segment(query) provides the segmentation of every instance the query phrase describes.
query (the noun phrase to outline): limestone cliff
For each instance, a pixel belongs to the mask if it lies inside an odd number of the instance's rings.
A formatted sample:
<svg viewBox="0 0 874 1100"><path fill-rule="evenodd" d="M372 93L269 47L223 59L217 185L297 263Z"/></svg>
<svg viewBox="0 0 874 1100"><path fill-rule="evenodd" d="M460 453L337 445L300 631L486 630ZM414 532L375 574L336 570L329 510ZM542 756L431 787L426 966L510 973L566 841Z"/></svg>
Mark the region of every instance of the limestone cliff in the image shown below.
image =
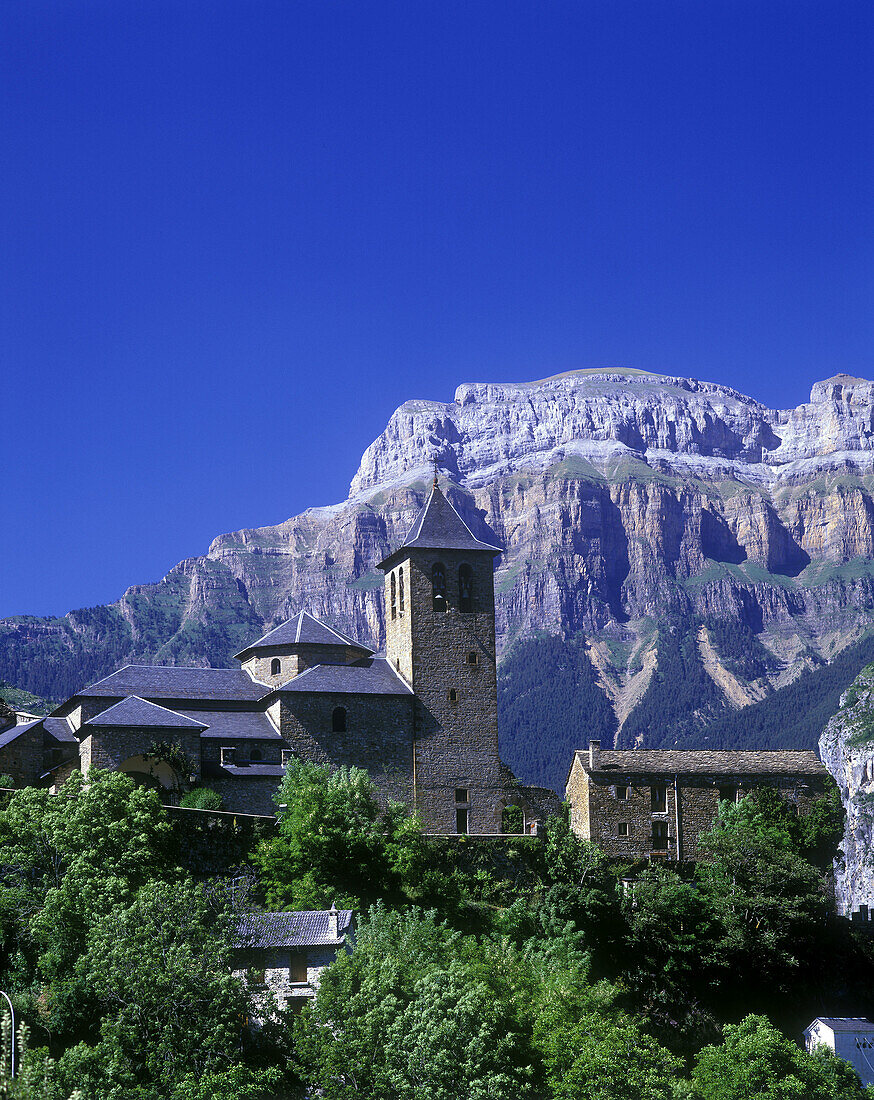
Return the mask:
<svg viewBox="0 0 874 1100"><path fill-rule="evenodd" d="M158 584L132 587L116 604L49 620L24 617L0 621L0 677L56 699L125 660L225 664L235 649L302 606L379 645L383 637L381 578L374 565L402 537L424 495L435 460L449 496L475 532L507 546L497 573L499 647L540 632L588 637L588 653L619 720L626 723L660 672L661 626L668 622L688 626L692 646L682 651L708 681L711 698L700 717L763 699L807 669L823 665L874 625L874 384L842 375L814 386L808 403L790 411L771 410L727 387L699 381L618 370L576 372L528 384L464 384L451 402L407 401L365 452L345 503L309 510L277 526L222 534L203 557L182 562ZM756 640L756 660L740 660L713 625L726 623Z"/></svg>
<svg viewBox="0 0 874 1100"><path fill-rule="evenodd" d="M874 908L874 666L868 666L841 699L841 709L829 723L820 739L820 756L837 782L847 816L845 836L842 846L843 858L835 864L835 882L839 912L849 915L863 905Z"/></svg>

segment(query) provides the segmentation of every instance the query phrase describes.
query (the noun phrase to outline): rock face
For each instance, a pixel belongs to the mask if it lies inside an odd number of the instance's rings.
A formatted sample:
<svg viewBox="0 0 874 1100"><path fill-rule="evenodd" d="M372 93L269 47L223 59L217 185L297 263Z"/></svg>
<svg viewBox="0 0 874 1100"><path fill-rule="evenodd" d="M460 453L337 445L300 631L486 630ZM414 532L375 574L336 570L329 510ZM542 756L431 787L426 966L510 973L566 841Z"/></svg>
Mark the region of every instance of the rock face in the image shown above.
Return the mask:
<svg viewBox="0 0 874 1100"><path fill-rule="evenodd" d="M839 912L847 916L862 906L874 907L874 666L868 666L841 699L841 709L829 723L820 740L820 756L838 784L847 816L845 837L842 845L843 859L836 862L835 869L836 894Z"/></svg>
<svg viewBox="0 0 874 1100"><path fill-rule="evenodd" d="M379 646L384 640L381 580L374 563L400 542L427 489L435 461L447 494L478 536L507 546L496 577L499 651L538 631L567 636L583 632L590 641L590 657L621 722L631 712L657 669L658 625L669 620L688 624L698 641L701 661L724 707L737 707L764 697L812 665L822 664L874 626L874 384L842 375L813 386L809 403L788 411L773 411L725 386L686 379L623 371L579 372L527 384L464 384L450 403L407 402L394 413L382 435L367 448L344 503L310 510L279 525L221 535L204 557L183 561L158 584L132 587L114 606L74 612L57 621L23 617L0 621L0 677L55 699L127 660L223 665L241 645L302 607ZM745 674L699 628L716 620L751 632L770 654L766 668Z"/></svg>

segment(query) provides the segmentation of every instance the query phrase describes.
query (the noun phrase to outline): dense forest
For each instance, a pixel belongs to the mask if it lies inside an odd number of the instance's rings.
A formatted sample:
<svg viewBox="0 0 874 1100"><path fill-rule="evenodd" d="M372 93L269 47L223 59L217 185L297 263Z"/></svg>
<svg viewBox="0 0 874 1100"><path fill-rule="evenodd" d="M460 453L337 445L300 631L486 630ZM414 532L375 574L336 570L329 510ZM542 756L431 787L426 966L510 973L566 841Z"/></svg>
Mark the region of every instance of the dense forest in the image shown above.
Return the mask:
<svg viewBox="0 0 874 1100"><path fill-rule="evenodd" d="M861 1100L867 1096L850 1066L824 1051L808 1055L795 1043L801 1029L815 1014L862 1015L874 1012L874 942L833 914L826 873L844 824L834 789L801 820L771 791L753 792L737 805L724 803L697 868L612 864L596 846L575 838L562 815L549 821L545 839L523 836L450 840L422 836L419 820L400 804L381 812L366 772L293 763L277 797L286 810L273 829L191 815L170 818L155 795L116 772L71 777L59 796L30 787L7 796L0 818L0 981L25 1023L15 1081L0 1058L0 1095L21 1100L286 1100L316 1094L328 1100L692 1100ZM355 938L323 974L316 996L303 1011L254 1009L263 972L232 973L235 929L254 910L326 909L333 902L358 914Z"/></svg>

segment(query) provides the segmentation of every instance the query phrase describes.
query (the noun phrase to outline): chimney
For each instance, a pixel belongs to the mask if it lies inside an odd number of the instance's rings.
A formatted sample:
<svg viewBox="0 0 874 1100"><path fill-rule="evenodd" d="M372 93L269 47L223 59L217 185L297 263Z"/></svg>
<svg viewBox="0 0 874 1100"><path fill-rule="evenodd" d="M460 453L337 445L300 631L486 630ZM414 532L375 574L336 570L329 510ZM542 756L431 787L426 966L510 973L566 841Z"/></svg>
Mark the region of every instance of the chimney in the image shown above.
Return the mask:
<svg viewBox="0 0 874 1100"><path fill-rule="evenodd" d="M589 745L589 765L591 770L597 770L599 766L600 748L600 740L590 740Z"/></svg>
<svg viewBox="0 0 874 1100"><path fill-rule="evenodd" d="M329 935L334 941L339 940L339 913L334 903L332 903L332 907L328 914L328 929Z"/></svg>
<svg viewBox="0 0 874 1100"><path fill-rule="evenodd" d="M221 766L233 766L235 763L235 747L222 746L220 750L220 760Z"/></svg>

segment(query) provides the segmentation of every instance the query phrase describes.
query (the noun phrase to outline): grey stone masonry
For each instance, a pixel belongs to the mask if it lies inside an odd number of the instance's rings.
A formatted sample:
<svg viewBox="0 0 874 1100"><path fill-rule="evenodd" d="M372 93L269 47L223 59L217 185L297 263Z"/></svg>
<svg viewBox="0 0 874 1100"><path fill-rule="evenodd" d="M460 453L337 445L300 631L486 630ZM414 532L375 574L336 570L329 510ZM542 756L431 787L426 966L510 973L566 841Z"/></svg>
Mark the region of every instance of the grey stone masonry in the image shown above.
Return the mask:
<svg viewBox="0 0 874 1100"><path fill-rule="evenodd" d="M449 833L459 831L498 832L506 793L498 750L497 692L495 645L493 554L490 550L410 549L396 554L387 575L387 658L412 688L416 696L414 774L415 802L430 832ZM469 569L473 588L464 610L458 572L463 567ZM436 564L445 579L445 599L434 599L433 571ZM391 617L391 577L395 577L395 616Z"/></svg>
<svg viewBox="0 0 874 1100"><path fill-rule="evenodd" d="M720 801L735 801L751 790L764 787L774 788L803 815L809 812L813 801L823 793L828 774L814 752L788 751L646 750L600 751L600 742L592 741L589 750L576 752L568 780L566 796L571 808L571 827L579 837L593 841L612 857L634 860L644 858L695 862L700 856L700 837L714 827Z"/></svg>

